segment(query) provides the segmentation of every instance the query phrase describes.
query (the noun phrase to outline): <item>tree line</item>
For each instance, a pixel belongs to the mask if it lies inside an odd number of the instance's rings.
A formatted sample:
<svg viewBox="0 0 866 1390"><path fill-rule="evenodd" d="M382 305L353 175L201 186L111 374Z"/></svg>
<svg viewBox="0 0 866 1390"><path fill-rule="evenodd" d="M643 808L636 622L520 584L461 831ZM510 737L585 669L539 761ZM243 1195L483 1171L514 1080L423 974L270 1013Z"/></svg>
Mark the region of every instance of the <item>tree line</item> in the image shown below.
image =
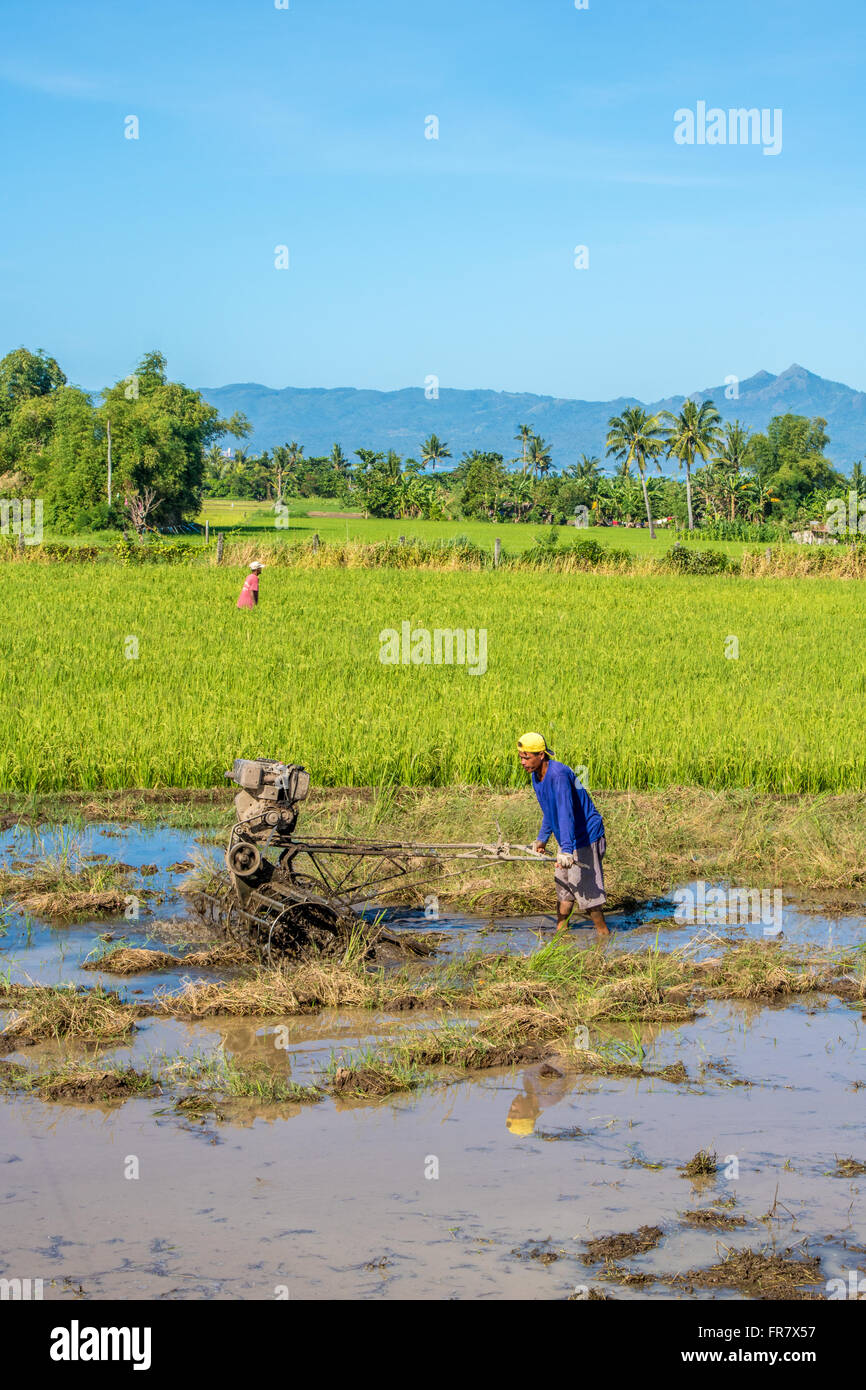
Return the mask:
<svg viewBox="0 0 866 1390"><path fill-rule="evenodd" d="M637 405L608 420L604 459L587 454L557 470L549 444L527 424L517 425L514 456L474 448L454 463L448 444L432 434L420 444L417 458L359 447L348 458L338 442L325 456L309 456L297 440L257 453L244 444L252 428L242 413L225 419L195 391L169 379L162 353L145 353L133 372L102 392L98 400L71 384L54 358L20 348L0 359L0 496L42 496L48 523L65 532L131 525L137 530L176 524L197 514L205 497L226 497L282 503L291 498L335 498L368 516L439 519L458 517L561 525L577 516L588 524L653 525L659 521L735 534L744 527L824 517L828 501L849 489L866 496L866 482L860 462L846 478L827 457L827 421L791 414L774 417L765 432L751 432L738 422L723 422L713 402L686 400L680 411L650 414ZM680 476L662 475L663 462Z"/></svg>

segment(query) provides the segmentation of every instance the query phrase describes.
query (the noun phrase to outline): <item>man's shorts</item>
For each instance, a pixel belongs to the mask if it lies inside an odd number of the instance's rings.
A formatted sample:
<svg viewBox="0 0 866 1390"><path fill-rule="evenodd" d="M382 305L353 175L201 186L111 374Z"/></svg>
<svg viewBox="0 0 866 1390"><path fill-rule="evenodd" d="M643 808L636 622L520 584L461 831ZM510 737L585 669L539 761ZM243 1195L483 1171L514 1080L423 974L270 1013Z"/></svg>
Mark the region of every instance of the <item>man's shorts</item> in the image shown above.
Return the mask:
<svg viewBox="0 0 866 1390"><path fill-rule="evenodd" d="M574 864L568 869L557 867L555 871L556 896L559 902L574 902L581 911L603 906L606 901L602 862L605 851L605 838L601 837L598 841L577 850L574 855Z"/></svg>

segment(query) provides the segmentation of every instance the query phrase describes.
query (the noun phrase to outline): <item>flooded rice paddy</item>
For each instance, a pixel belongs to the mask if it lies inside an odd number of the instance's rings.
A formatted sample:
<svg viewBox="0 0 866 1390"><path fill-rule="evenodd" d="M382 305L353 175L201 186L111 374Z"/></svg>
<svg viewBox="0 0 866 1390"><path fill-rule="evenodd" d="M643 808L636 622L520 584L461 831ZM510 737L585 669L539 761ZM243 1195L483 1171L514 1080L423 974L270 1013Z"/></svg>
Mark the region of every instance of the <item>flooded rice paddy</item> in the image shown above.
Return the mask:
<svg viewBox="0 0 866 1390"><path fill-rule="evenodd" d="M171 1067L219 1056L272 1069L302 1086L313 1085L333 1059L443 1021L419 1009L402 1016L345 1008L281 1017L141 1018L129 1041L96 1047L52 1039L3 1054L1 1063L46 1068L65 1059L160 1072L160 1092L119 1102L47 1101L11 1088L0 1093L0 1197L4 1211L0 1277L42 1278L46 1298L349 1298L694 1299L768 1296L757 1288L692 1278L742 1249L818 1261L800 1295L827 1297L827 1281L866 1272L866 1132L866 1030L862 1006L818 992L784 996L783 1002L706 998L694 1020L608 1027L605 1040L652 1071L682 1062L687 1080L572 1073L553 1059L481 1072L377 1100L329 1095L315 1104L235 1095L184 1113L172 1102ZM94 952L119 944L180 953L203 942L178 890L193 861L214 850L187 831L91 825L80 833L80 851L130 865L130 894L146 887L137 921L120 915L60 925L7 905L0 920L0 972L14 984L102 984L133 1004L179 989L186 978L225 979L227 971L174 968L123 977L83 968ZM458 914L430 923L421 910L392 910L388 920L403 930L441 930L440 960L477 948L527 953L550 939L550 918L481 920ZM675 922L673 895L628 913L611 913L611 951L718 951L698 926ZM781 923L786 943L838 951L863 943L866 912L836 916L786 901ZM64 834L17 827L0 835L0 861L8 867L56 849ZM681 1169L700 1150L717 1155L714 1174L688 1177ZM652 1227L653 1235L604 1250L587 1242ZM593 949L594 932L574 929L571 939ZM761 925L733 930L761 937Z"/></svg>

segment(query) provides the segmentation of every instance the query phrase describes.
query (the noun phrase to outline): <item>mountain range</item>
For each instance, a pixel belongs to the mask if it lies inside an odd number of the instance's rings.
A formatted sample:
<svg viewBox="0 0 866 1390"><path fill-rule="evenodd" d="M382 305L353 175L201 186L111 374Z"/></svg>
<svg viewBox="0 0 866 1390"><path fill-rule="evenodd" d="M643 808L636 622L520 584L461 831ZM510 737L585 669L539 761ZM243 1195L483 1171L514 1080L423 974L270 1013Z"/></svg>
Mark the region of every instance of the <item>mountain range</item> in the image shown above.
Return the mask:
<svg viewBox="0 0 866 1390"><path fill-rule="evenodd" d="M427 399L422 388L382 391L348 388L270 388L253 382L200 389L202 396L227 416L240 409L252 423L254 433L247 442L257 452L295 439L304 445L307 456L325 455L337 441L348 456L361 447L418 457L422 441L433 432L447 444L455 461L468 449L500 451L508 461L519 453L514 438L519 424L527 424L550 444L555 468L565 467L584 453L603 457L608 419L629 406L642 405L652 413L664 409L677 413L688 396L675 396L645 404L631 396L600 402L480 389L441 389L437 399ZM826 418L831 443L826 451L838 467L847 468L866 452L866 393L820 377L795 364L776 376L765 370L739 382L692 392L692 400L712 399L724 420L738 420L753 430L764 431L772 416L787 413Z"/></svg>

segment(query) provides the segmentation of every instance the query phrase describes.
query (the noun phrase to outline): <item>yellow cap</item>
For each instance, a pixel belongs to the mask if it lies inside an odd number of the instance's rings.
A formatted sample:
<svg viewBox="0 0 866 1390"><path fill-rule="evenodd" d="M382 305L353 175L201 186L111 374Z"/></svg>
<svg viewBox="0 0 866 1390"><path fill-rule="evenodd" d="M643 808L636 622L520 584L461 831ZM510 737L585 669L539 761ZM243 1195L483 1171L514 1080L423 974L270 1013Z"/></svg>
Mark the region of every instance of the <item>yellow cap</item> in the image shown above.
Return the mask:
<svg viewBox="0 0 866 1390"><path fill-rule="evenodd" d="M518 740L517 746L519 751L533 753L539 753L548 751L545 739L543 735L537 732L527 732L521 736Z"/></svg>
<svg viewBox="0 0 866 1390"><path fill-rule="evenodd" d="M527 1136L533 1133L535 1122L532 1118L514 1117L509 1116L506 1121L507 1127L510 1132L519 1136Z"/></svg>

